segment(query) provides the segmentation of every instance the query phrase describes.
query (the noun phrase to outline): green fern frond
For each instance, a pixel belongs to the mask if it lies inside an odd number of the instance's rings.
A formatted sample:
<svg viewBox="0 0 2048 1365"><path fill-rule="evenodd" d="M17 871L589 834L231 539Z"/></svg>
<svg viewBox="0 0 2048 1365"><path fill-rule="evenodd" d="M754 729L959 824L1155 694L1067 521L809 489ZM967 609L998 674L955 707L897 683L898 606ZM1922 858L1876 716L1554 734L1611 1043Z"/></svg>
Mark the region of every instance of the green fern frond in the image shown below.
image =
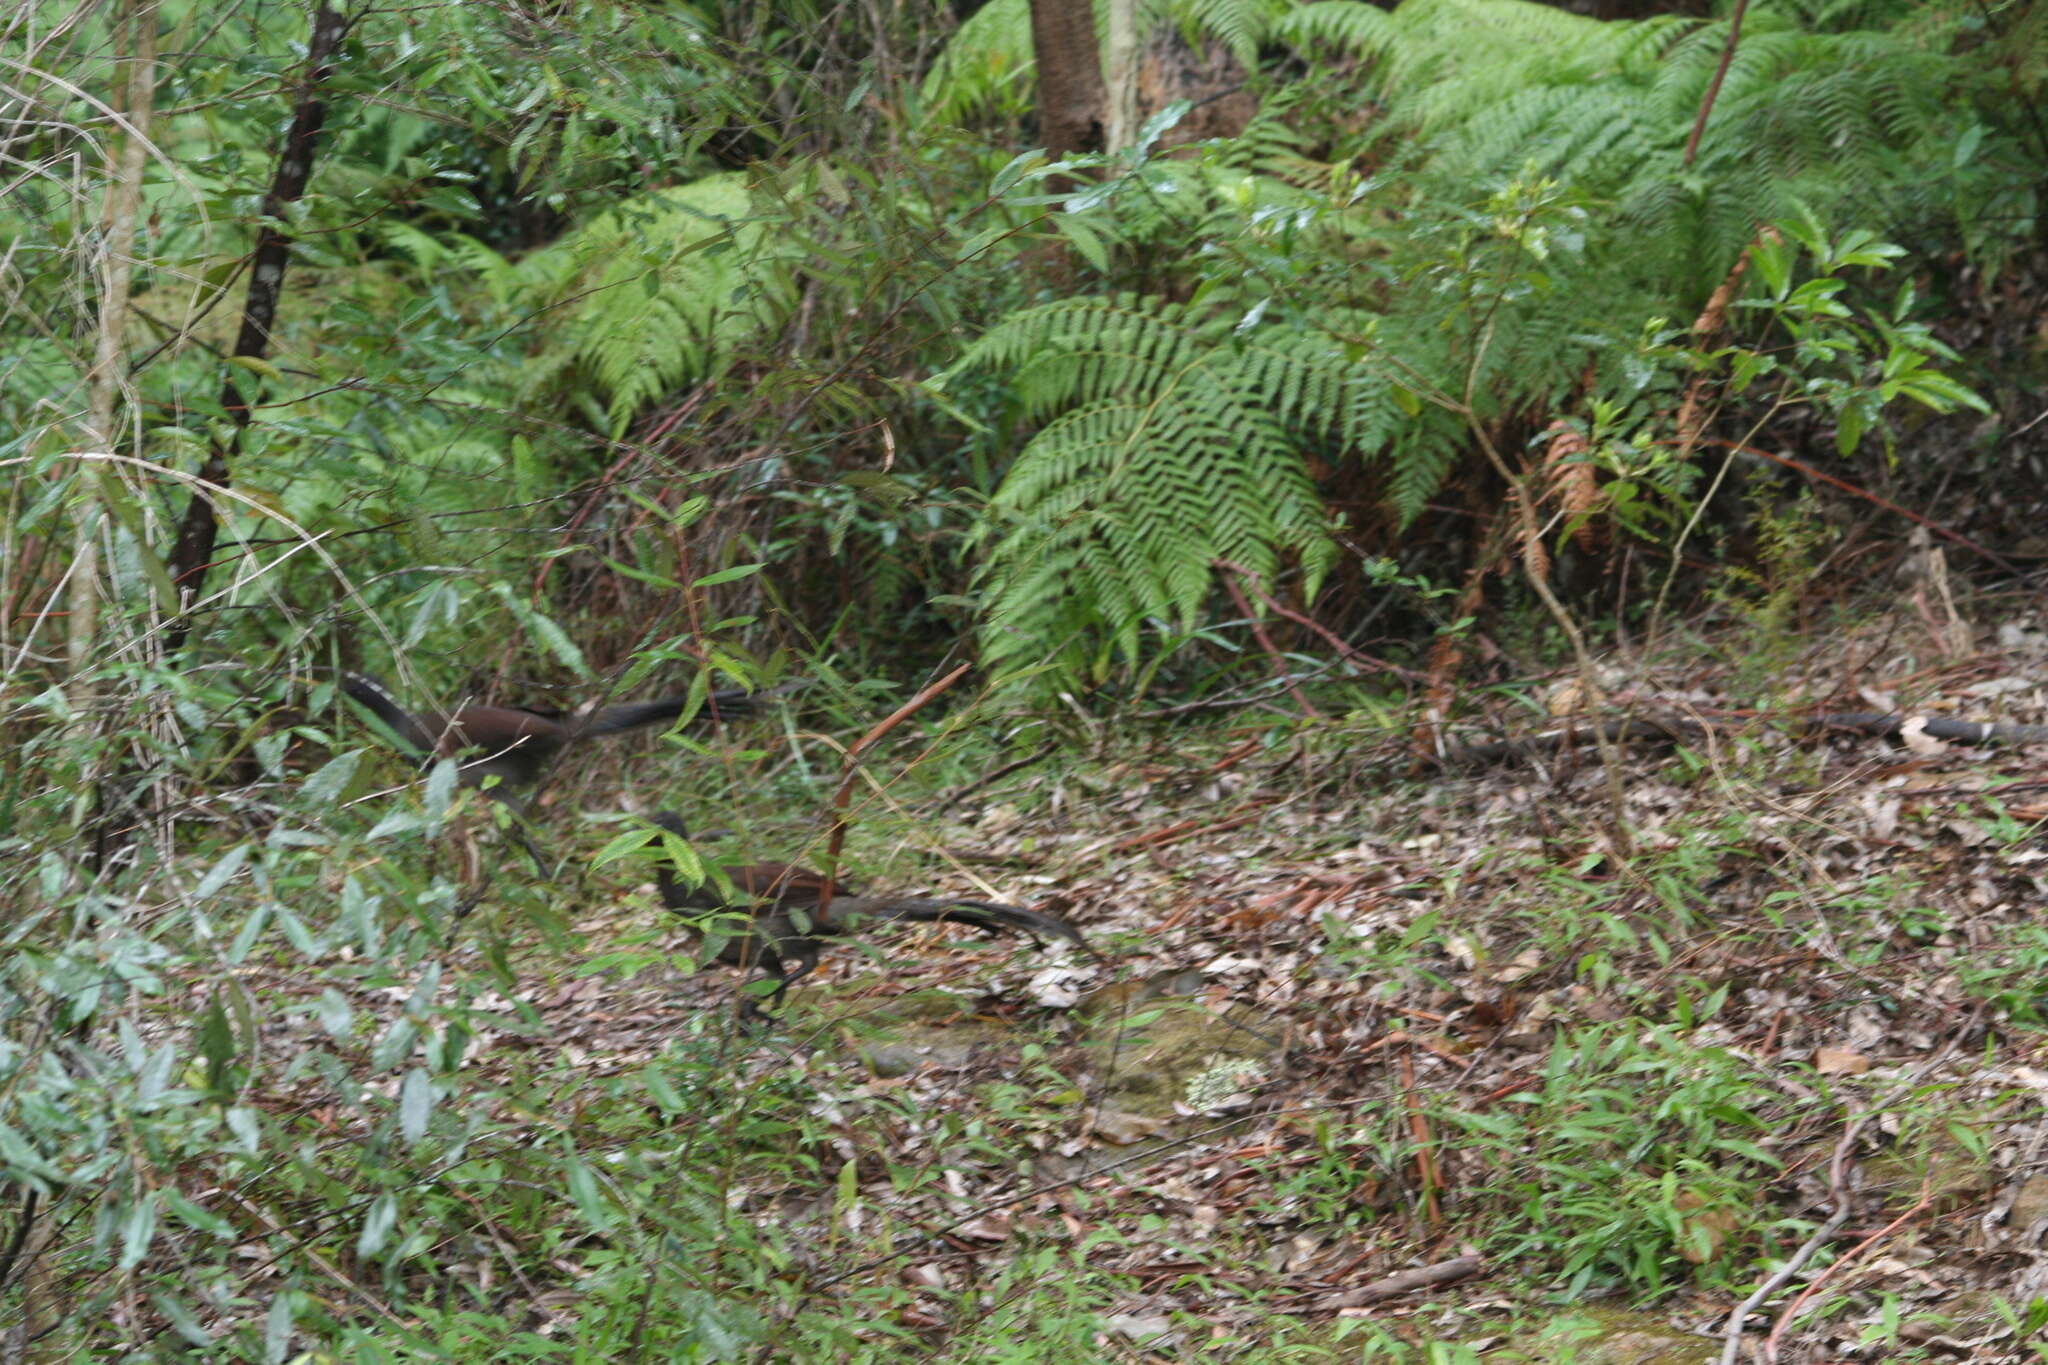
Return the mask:
<svg viewBox="0 0 2048 1365"><path fill-rule="evenodd" d="M975 341L956 368L1008 370L1034 413L1051 417L1019 456L991 503L989 526L1004 528L989 548L982 578L988 594L982 639L991 661L1008 668L1055 659L1054 678L1083 665L1099 670L1118 657L1137 664L1150 620L1187 632L1198 622L1213 590L1215 562L1227 560L1270 578L1288 564L1300 565L1313 584L1333 558L1322 509L1302 461L1302 440L1346 426L1361 377L1332 344L1286 333L1276 341L1234 335L1231 315L1140 296L1067 300L1018 313Z"/></svg>
<svg viewBox="0 0 2048 1365"><path fill-rule="evenodd" d="M1716 281L1757 228L1801 200L1828 218L1882 201L1901 215L1942 210L1923 190L1929 169L1946 177L1945 156L1976 118L1952 96L1968 70L1955 45L1974 21L1962 3L1832 5L1753 6L1714 101L1694 162L1684 164L1684 145L1727 47L1727 23L1665 17L1635 22L1599 22L1528 0L1407 0L1390 13L1350 0L1321 0L1297 10L1279 29L1297 43L1330 43L1374 58L1370 78L1391 126L1410 129L1431 153L1430 174L1445 186L1498 182L1533 170L1591 198L1616 203L1647 249L1634 254L1639 278L1677 280L1697 299ZM1890 29L1848 29L1854 14L1887 14Z"/></svg>
<svg viewBox="0 0 2048 1365"><path fill-rule="evenodd" d="M1031 41L1029 0L990 0L960 25L924 78L920 91L926 117L947 122L970 122L978 118L1018 118L1030 113L1035 57ZM1164 22L1178 22L1194 40L1205 36L1224 46L1244 67L1255 67L1259 46L1292 11L1288 0L1148 0L1138 6L1137 23L1141 36ZM1103 51L1109 6L1098 0L1093 9L1099 51Z"/></svg>
<svg viewBox="0 0 2048 1365"><path fill-rule="evenodd" d="M1294 9L1277 25L1276 36L1299 47L1323 45L1367 56L1379 55L1397 39L1398 31L1391 13L1359 0L1319 0Z"/></svg>
<svg viewBox="0 0 2048 1365"><path fill-rule="evenodd" d="M712 375L736 350L780 323L792 303L787 248L777 248L756 217L744 177L730 173L659 192L604 215L518 265L513 292L528 306L554 310L549 345L528 365L526 379L587 385L602 397L610 430L621 431L642 408L680 386Z"/></svg>
<svg viewBox="0 0 2048 1365"><path fill-rule="evenodd" d="M978 117L1020 116L1029 109L1032 93L1033 54L1028 0L990 0L961 24L925 77L920 90L927 117L945 123L967 123Z"/></svg>
<svg viewBox="0 0 2048 1365"><path fill-rule="evenodd" d="M1174 0L1166 7L1169 13L1197 36L1205 35L1224 46L1239 63L1249 69L1255 66L1260 44L1290 10L1286 3L1273 0Z"/></svg>

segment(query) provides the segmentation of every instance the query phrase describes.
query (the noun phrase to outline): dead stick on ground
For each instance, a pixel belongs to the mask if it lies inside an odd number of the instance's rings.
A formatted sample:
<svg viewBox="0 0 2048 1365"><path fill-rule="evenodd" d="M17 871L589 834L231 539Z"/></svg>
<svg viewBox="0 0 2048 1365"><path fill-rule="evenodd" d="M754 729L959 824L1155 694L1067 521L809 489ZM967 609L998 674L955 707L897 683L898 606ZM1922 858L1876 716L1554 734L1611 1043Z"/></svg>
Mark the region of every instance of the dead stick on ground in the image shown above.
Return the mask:
<svg viewBox="0 0 2048 1365"><path fill-rule="evenodd" d="M1270 802L1260 802L1257 809L1227 820L1207 824L1198 820L1181 821L1161 829L1130 837L1112 846L1110 852L1122 852L1144 847L1160 846L1200 834L1224 832L1254 821L1262 815Z"/></svg>
<svg viewBox="0 0 2048 1365"><path fill-rule="evenodd" d="M1230 560L1216 560L1217 567L1244 578L1251 592L1273 612L1315 633L1345 658L1365 666L1395 675L1407 681L1427 682L1427 675L1366 653L1349 644L1321 623L1306 614L1293 610L1275 599L1260 586L1259 577L1255 572Z"/></svg>
<svg viewBox="0 0 2048 1365"><path fill-rule="evenodd" d="M1201 770L1204 775L1211 775L1229 768L1258 751L1264 741L1260 738L1254 738L1229 751L1224 757L1205 767Z"/></svg>
<svg viewBox="0 0 2048 1365"><path fill-rule="evenodd" d="M1720 1365L1734 1365L1740 1351L1744 1325L1749 1314L1779 1288L1791 1280L1820 1249L1831 1241L1850 1216L1852 1201L1847 1186L1847 1164L1850 1153L1862 1129L1876 1115L1874 1110L1860 1115L1852 1121L1837 1144L1830 1165L1830 1192L1834 1207L1830 1218L1771 1276L1733 1311L1724 1330L1724 1342Z"/></svg>
<svg viewBox="0 0 2048 1365"><path fill-rule="evenodd" d="M860 763L866 752L899 725L953 685L973 668L971 664L963 664L944 677L923 689L897 710L872 728L846 751L842 778L833 800L834 819L826 851L817 914L820 918L829 910L835 887L837 865L842 851L847 825L846 812Z"/></svg>
<svg viewBox="0 0 2048 1365"><path fill-rule="evenodd" d="M925 806L934 815L941 814L977 792L1026 767L1035 764L1052 755L1058 749L1058 740L1047 742L1031 755L1012 761Z"/></svg>
<svg viewBox="0 0 2048 1365"><path fill-rule="evenodd" d="M1830 1165L1830 1196L1834 1206L1830 1219L1731 1314L1724 1330L1724 1346L1719 1365L1734 1365L1740 1351L1743 1328L1749 1314L1797 1274L1819 1249L1828 1243L1846 1222L1852 1209L1852 1197L1848 1187L1848 1162L1862 1128L1879 1113L1873 1109L1857 1116L1849 1125L1834 1150ZM1952 1033L1940 1050L1909 1071L1906 1080L1916 1083L1957 1052L1963 1039L1975 1033L1990 1005L1986 1000ZM1917 1205L1893 1225L1877 1233L1871 1240L1887 1235L1899 1223L1919 1212L1922 1205ZM1779 1329L1774 1327L1772 1341Z"/></svg>
<svg viewBox="0 0 2048 1365"><path fill-rule="evenodd" d="M1764 1343L1763 1357L1767 1365L1776 1365L1779 1340L1807 1300L1842 1270L1875 1245L1895 1232L1906 1223L1932 1205L1931 1176L1923 1179L1920 1197L1914 1206L1887 1225L1859 1243L1810 1281L1779 1315Z"/></svg>
<svg viewBox="0 0 2048 1365"><path fill-rule="evenodd" d="M1408 1269L1345 1292L1335 1299L1334 1306L1341 1308L1356 1308L1410 1293L1416 1290L1454 1282L1474 1275L1484 1267L1478 1256L1463 1256L1448 1261Z"/></svg>

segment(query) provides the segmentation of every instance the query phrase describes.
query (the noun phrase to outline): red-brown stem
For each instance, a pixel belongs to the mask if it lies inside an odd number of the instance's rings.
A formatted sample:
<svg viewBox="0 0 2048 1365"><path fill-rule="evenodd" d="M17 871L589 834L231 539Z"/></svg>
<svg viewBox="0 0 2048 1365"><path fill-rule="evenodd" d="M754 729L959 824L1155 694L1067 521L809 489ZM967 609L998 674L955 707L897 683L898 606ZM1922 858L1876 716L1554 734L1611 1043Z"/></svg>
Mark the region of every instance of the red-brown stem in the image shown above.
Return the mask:
<svg viewBox="0 0 2048 1365"><path fill-rule="evenodd" d="M1431 1132L1416 1092L1412 1047L1400 1053L1400 1067L1404 1101L1415 1146L1415 1157L1419 1179L1422 1186L1425 1218L1432 1231L1440 1225L1441 1217L1438 1195L1440 1185Z"/></svg>
<svg viewBox="0 0 2048 1365"><path fill-rule="evenodd" d="M1710 111L1715 102L1738 42L1747 0L1737 0L1731 18L1728 38L1716 70L1704 95L1683 156L1683 164L1691 167Z"/></svg>
<svg viewBox="0 0 2048 1365"><path fill-rule="evenodd" d="M1282 680L1305 716L1320 717L1319 713L1307 699L1297 684L1289 679L1289 668L1285 659L1268 635L1237 580L1237 575L1227 573L1223 581L1235 604L1247 619L1255 639L1268 656L1273 666L1275 676Z"/></svg>
<svg viewBox="0 0 2048 1365"><path fill-rule="evenodd" d="M835 887L837 865L843 846L847 825L846 811L861 759L868 750L904 721L951 687L972 668L973 664L962 664L944 677L926 687L865 734L846 751L842 776L833 801L834 819L826 851L817 913L821 918L829 910Z"/></svg>

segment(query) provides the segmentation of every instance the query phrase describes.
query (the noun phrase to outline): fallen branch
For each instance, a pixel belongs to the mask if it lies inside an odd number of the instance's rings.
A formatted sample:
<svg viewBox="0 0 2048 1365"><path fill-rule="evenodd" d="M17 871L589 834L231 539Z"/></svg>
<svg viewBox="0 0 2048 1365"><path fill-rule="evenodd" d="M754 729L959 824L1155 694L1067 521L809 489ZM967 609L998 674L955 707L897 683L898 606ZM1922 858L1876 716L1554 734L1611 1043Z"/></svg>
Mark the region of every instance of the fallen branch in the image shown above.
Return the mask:
<svg viewBox="0 0 2048 1365"><path fill-rule="evenodd" d="M1129 837L1111 846L1110 852L1123 852L1146 847L1158 847L1203 833L1219 833L1240 827L1259 818L1271 802L1261 802L1256 809L1224 821L1207 824L1197 819L1185 820L1160 829Z"/></svg>
<svg viewBox="0 0 2048 1365"><path fill-rule="evenodd" d="M1578 724L1517 739L1495 741L1448 748L1435 759L1443 767L1473 766L1516 757L1532 757L1573 747L1583 740L1596 737L1607 743L1663 742L1676 743L1702 738L1707 726L1694 720L1637 717L1598 724Z"/></svg>
<svg viewBox="0 0 2048 1365"><path fill-rule="evenodd" d="M1441 1225L1441 1214L1438 1197L1440 1178L1435 1159L1433 1137L1416 1088L1413 1058L1413 1043L1410 1048L1400 1054L1400 1073L1404 1103L1415 1144L1415 1160L1423 1194L1425 1219L1432 1231Z"/></svg>
<svg viewBox="0 0 2048 1365"><path fill-rule="evenodd" d="M1320 714L1290 677L1290 672L1285 656L1269 636L1235 576L1226 572L1223 582L1234 603L1246 618L1255 639L1270 661L1275 681L1283 683L1305 717L1317 718Z"/></svg>
<svg viewBox="0 0 2048 1365"><path fill-rule="evenodd" d="M1729 441L1707 439L1702 444L1720 445L1779 465L1814 481L1834 487L1923 527L1933 534L1971 551L2011 575L2023 578L2024 572L2009 560L1959 533L1923 515L1792 457Z"/></svg>
<svg viewBox="0 0 2048 1365"><path fill-rule="evenodd" d="M1873 1233L1848 1251L1811 1280L1778 1316L1764 1344L1763 1357L1767 1365L1774 1365L1778 1357L1778 1346L1782 1335L1808 1300L1842 1270L1932 1205L1931 1176L1924 1178L1919 1200L1912 1207L1881 1229Z"/></svg>
<svg viewBox="0 0 2048 1365"><path fill-rule="evenodd" d="M1847 1185L1847 1165L1850 1152L1864 1127L1875 1115L1875 1111L1866 1111L1851 1122L1836 1145L1830 1164L1830 1194L1834 1207L1829 1219L1739 1306L1731 1314L1724 1329L1723 1349L1719 1365L1734 1365L1740 1350L1744 1325L1749 1314L1798 1273L1819 1249L1832 1240L1850 1216L1852 1201Z"/></svg>
<svg viewBox="0 0 2048 1365"><path fill-rule="evenodd" d="M954 791L925 804L924 809L934 815L942 814L965 799L1022 769L1042 761L1056 752L1059 746L1058 740L1048 741L1032 754L1003 765Z"/></svg>
<svg viewBox="0 0 2048 1365"><path fill-rule="evenodd" d="M1846 730L1886 738L1898 738L1903 727L1909 721L1921 721L1924 734L1934 739L1967 743L1996 743L2019 744L2048 742L2048 726L2003 722L1976 722L1926 714L1904 715L1892 713L1838 713L1815 716L1807 722L1809 728Z"/></svg>
<svg viewBox="0 0 2048 1365"><path fill-rule="evenodd" d="M1426 681L1426 675L1365 653L1351 645L1315 619L1282 604L1263 589L1255 572L1233 561L1218 559L1214 566L1245 579L1245 585L1268 609L1316 634L1346 659L1379 671L1390 673L1410 682Z"/></svg>
<svg viewBox="0 0 2048 1365"><path fill-rule="evenodd" d="M1356 1308L1398 1297L1418 1290L1458 1281L1479 1273L1483 1268L1483 1261L1478 1256L1463 1256L1451 1260L1405 1270L1340 1294L1330 1301L1330 1306L1337 1308Z"/></svg>

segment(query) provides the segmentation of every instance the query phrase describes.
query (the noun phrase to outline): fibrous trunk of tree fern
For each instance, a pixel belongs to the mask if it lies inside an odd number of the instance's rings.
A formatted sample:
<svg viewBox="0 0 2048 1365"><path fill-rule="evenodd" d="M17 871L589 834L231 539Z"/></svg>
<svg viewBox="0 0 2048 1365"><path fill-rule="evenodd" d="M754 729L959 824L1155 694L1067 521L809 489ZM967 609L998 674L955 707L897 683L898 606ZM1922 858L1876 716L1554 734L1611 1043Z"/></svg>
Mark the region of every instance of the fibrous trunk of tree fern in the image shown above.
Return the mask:
<svg viewBox="0 0 2048 1365"><path fill-rule="evenodd" d="M1101 150L1105 117L1105 96L1090 0L1029 0L1037 80L1040 135L1049 155L1056 159L1075 152Z"/></svg>

